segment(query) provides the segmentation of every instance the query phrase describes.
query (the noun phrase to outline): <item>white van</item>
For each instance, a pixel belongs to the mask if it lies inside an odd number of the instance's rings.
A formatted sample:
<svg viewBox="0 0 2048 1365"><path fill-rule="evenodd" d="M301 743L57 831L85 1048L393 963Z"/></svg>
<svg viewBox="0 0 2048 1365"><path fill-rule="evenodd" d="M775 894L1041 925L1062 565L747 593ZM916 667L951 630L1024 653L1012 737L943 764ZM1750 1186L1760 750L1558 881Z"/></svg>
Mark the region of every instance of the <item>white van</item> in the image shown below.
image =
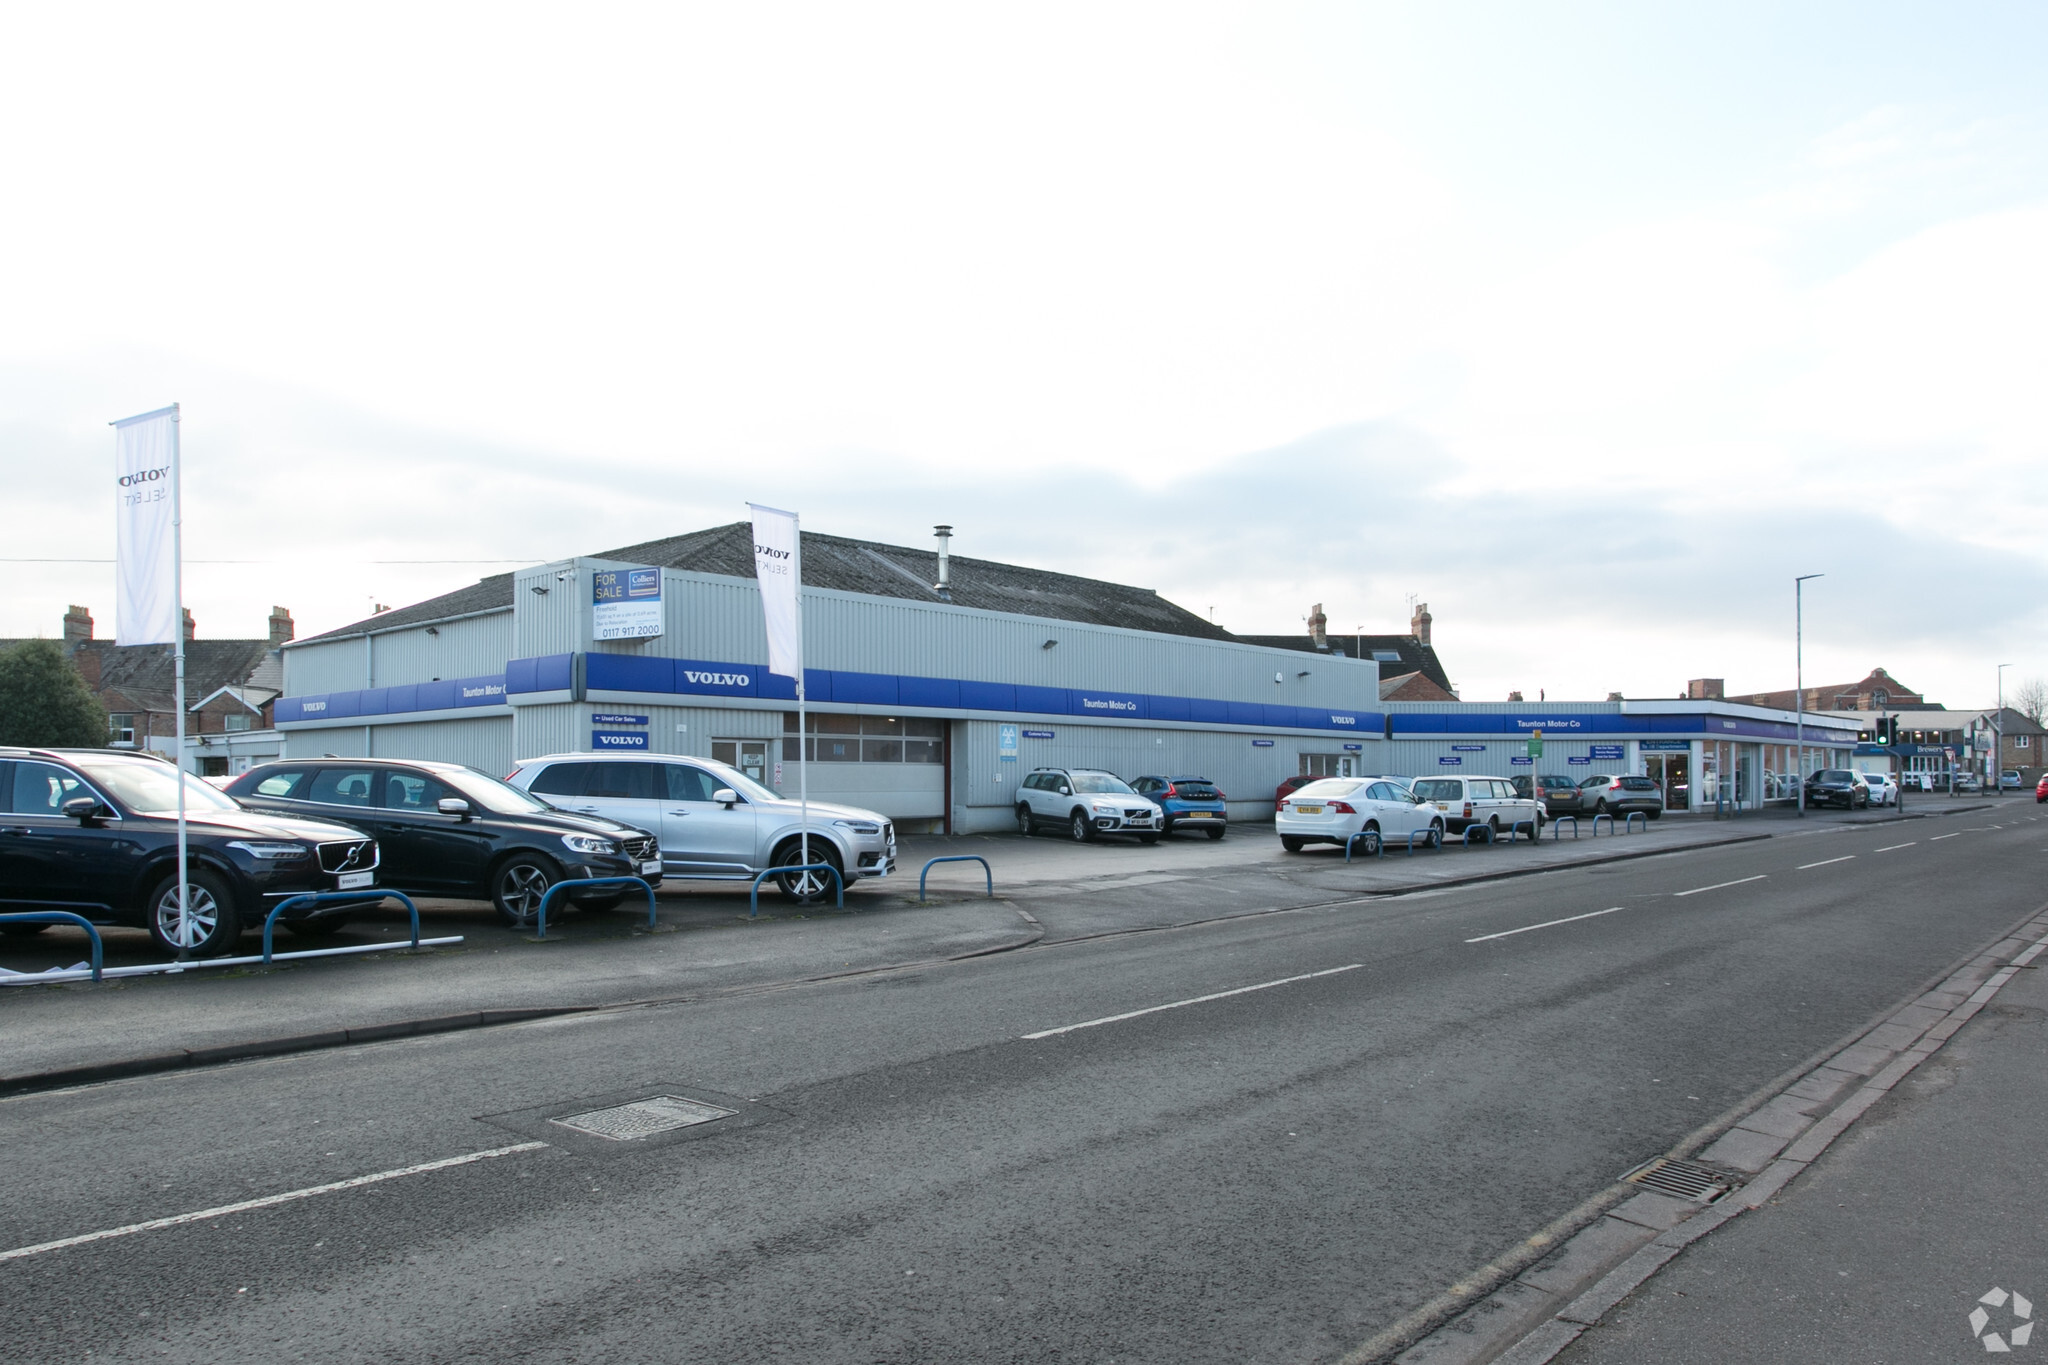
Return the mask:
<svg viewBox="0 0 2048 1365"><path fill-rule="evenodd" d="M1416 797L1433 805L1442 816L1448 833L1457 834L1474 825L1490 827L1496 838L1507 836L1518 822L1534 822L1539 829L1542 817L1536 800L1517 796L1509 778L1485 776L1441 776L1418 778L1411 787Z"/></svg>

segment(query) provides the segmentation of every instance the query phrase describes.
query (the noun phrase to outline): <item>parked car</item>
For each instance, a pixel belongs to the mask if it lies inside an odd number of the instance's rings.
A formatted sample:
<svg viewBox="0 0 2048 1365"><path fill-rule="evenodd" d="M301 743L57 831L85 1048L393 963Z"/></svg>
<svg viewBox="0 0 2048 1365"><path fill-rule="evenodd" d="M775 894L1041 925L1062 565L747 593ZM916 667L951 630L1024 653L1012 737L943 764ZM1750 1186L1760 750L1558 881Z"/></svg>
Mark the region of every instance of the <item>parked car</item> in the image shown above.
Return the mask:
<svg viewBox="0 0 2048 1365"><path fill-rule="evenodd" d="M1978 775L1972 772L1957 772L1952 779L1952 791L1960 793L1964 792L1973 793L1982 792L1983 784Z"/></svg>
<svg viewBox="0 0 2048 1365"><path fill-rule="evenodd" d="M715 760L659 755L568 753L521 761L508 781L572 814L603 817L659 833L661 874L683 879L746 881L771 868L824 863L838 870L845 884L893 874L896 854L893 821L872 810L822 801L809 802L809 825L803 823L803 804L761 784L736 767ZM832 893L831 877L814 872L779 874L774 880L787 900L808 904Z"/></svg>
<svg viewBox="0 0 2048 1365"><path fill-rule="evenodd" d="M2037 804L2048 802L2048 771L2044 773L2037 783L2035 793Z"/></svg>
<svg viewBox="0 0 2048 1365"><path fill-rule="evenodd" d="M1665 809L1662 793L1655 780L1645 776L1595 774L1582 780L1577 787L1577 814L1608 814L1622 821L1630 813L1640 811L1650 820L1658 820Z"/></svg>
<svg viewBox="0 0 2048 1365"><path fill-rule="evenodd" d="M1313 782L1326 779L1305 775L1298 775L1283 780L1275 790L1275 808L1276 814L1281 808L1282 804L1290 794Z"/></svg>
<svg viewBox="0 0 2048 1365"><path fill-rule="evenodd" d="M385 884L410 894L490 900L504 923L517 927L536 920L542 896L559 881L634 875L658 884L663 869L657 839L645 829L598 816L566 814L522 790L476 770L453 763L360 758L275 761L255 768L231 782L228 794L251 809L345 821L374 835L383 850ZM626 891L615 886L563 893L581 906L604 908L620 903Z"/></svg>
<svg viewBox="0 0 2048 1365"><path fill-rule="evenodd" d="M1382 841L1391 840L1406 845L1411 834L1421 834L1426 845L1434 848L1442 843L1445 824L1437 810L1391 779L1319 778L1299 788L1283 800L1274 822L1284 850L1297 853L1309 843L1346 844L1353 834L1365 834L1356 847L1368 855L1378 854Z"/></svg>
<svg viewBox="0 0 2048 1365"><path fill-rule="evenodd" d="M1144 844L1156 843L1166 819L1161 807L1137 792L1113 772L1082 768L1042 768L1027 774L1016 795L1015 812L1020 834L1028 836L1045 827L1064 828L1076 842L1093 840L1104 834L1133 834Z"/></svg>
<svg viewBox="0 0 2048 1365"><path fill-rule="evenodd" d="M1550 816L1576 813L1578 806L1578 787L1575 779L1565 775L1539 775L1536 780L1537 796ZM1518 775L1512 779L1517 796L1527 799L1532 793L1532 779L1527 775Z"/></svg>
<svg viewBox="0 0 2048 1365"><path fill-rule="evenodd" d="M1894 806L1898 804L1900 790L1898 784L1890 774L1877 772L1864 772L1859 774L1869 792L1869 803L1878 806Z"/></svg>
<svg viewBox="0 0 2048 1365"><path fill-rule="evenodd" d="M69 908L93 923L145 927L165 950L211 957L231 950L243 929L259 927L280 901L299 894L367 890L377 882L379 845L363 831L337 822L252 812L197 777L182 776L187 827L189 904L182 904L176 889L176 815L181 775L167 761L101 750L6 748L0 756L0 911ZM278 922L295 931L314 935L338 927L358 902L296 908ZM48 925L5 925L14 936L39 933Z"/></svg>
<svg viewBox="0 0 2048 1365"><path fill-rule="evenodd" d="M1811 807L1838 805L1845 809L1863 808L1870 804L1871 792L1857 773L1847 770L1821 770L1807 778L1804 787L1806 804Z"/></svg>
<svg viewBox="0 0 2048 1365"><path fill-rule="evenodd" d="M1542 822L1536 801L1517 795L1511 783L1505 778L1476 776L1418 778L1412 789L1415 797L1432 805L1442 818L1447 833L1459 834L1471 826L1486 826L1498 837L1509 834L1517 822Z"/></svg>
<svg viewBox="0 0 2048 1365"><path fill-rule="evenodd" d="M1999 790L2004 791L2019 791L2022 787L2022 779L2019 770L2002 770L1999 776Z"/></svg>
<svg viewBox="0 0 2048 1365"><path fill-rule="evenodd" d="M1171 835L1178 827L1198 828L1212 840L1223 839L1227 829L1226 797L1209 779L1200 777L1168 777L1147 775L1134 779L1131 783L1133 790L1152 801L1162 812L1162 833Z"/></svg>

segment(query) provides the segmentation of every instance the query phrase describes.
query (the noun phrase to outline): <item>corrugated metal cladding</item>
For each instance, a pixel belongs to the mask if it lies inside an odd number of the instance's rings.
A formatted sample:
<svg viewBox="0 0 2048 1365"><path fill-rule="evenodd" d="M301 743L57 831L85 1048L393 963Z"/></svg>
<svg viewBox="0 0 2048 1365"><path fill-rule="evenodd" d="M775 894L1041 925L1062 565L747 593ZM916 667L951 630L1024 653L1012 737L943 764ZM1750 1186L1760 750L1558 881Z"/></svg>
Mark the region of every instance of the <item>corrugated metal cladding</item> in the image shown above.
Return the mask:
<svg viewBox="0 0 2048 1365"><path fill-rule="evenodd" d="M648 752L711 758L711 744L718 739L778 739L783 731L782 712L772 711L633 704L555 703L523 706L517 709L519 758L524 759L557 753L592 750L592 732L598 729L646 733ZM627 714L647 717L646 726L615 723L599 725L593 718L601 714Z"/></svg>
<svg viewBox="0 0 2048 1365"><path fill-rule="evenodd" d="M1233 819L1270 820L1276 786L1300 770L1302 755L1352 756L1363 770L1377 772L1382 741L1361 740L1361 750L1347 751L1340 735L1328 739L1275 735L1271 747L1255 746L1251 735L1213 732L1131 730L1118 727L1061 724L1020 726L1017 761L1003 762L998 745L1002 723L976 720L956 725L956 764L964 762L965 782L956 773L955 830L968 832L1011 828L1016 791L1024 776L1038 767L1083 767L1105 769L1128 779L1144 775L1208 777L1225 792ZM1023 729L1052 730L1052 739L1022 737Z"/></svg>
<svg viewBox="0 0 2048 1365"><path fill-rule="evenodd" d="M324 642L287 646L283 652L286 696L300 696L502 673L514 639L513 611Z"/></svg>
<svg viewBox="0 0 2048 1365"><path fill-rule="evenodd" d="M1531 772L1529 765L1514 765L1511 760L1526 754L1526 739L1504 737L1492 741L1415 740L1397 739L1379 746L1385 766L1379 775L1414 777L1450 775L1513 777ZM1625 755L1631 752L1621 739L1597 737L1583 740L1545 739L1544 754L1538 765L1543 773L1574 773L1581 777L1596 770L1640 773L1641 765L1630 757L1620 761L1605 758L1593 766L1567 765L1570 758L1589 758L1594 745L1623 746ZM1439 764L1439 758L1456 758L1457 765ZM1454 743L1469 745L1462 750L1453 748Z"/></svg>
<svg viewBox="0 0 2048 1365"><path fill-rule="evenodd" d="M304 758L325 755L443 761L468 765L498 777L510 771L513 763L513 718L501 717L361 726L341 726L285 732L285 758Z"/></svg>
<svg viewBox="0 0 2048 1365"><path fill-rule="evenodd" d="M1305 706L1379 710L1377 665L1364 661L983 611L810 588L805 594L805 661L812 668L1176 695ZM586 647L603 652L748 664L765 663L766 643L759 593L752 582L665 569L663 579L665 635L647 642L600 642ZM521 601L522 617L533 608Z"/></svg>

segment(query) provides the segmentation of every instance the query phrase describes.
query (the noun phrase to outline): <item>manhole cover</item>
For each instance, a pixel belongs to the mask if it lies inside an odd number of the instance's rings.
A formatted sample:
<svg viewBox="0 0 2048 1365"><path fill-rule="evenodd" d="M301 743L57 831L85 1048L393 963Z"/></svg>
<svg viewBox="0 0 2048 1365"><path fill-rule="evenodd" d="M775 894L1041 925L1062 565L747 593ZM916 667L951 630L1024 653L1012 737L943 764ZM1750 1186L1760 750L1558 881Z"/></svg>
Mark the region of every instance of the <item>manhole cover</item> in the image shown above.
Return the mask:
<svg viewBox="0 0 2048 1365"><path fill-rule="evenodd" d="M1709 1168L1694 1163L1659 1157L1623 1175L1623 1181L1640 1185L1664 1194L1710 1205L1733 1190L1734 1184L1728 1178Z"/></svg>
<svg viewBox="0 0 2048 1365"><path fill-rule="evenodd" d="M732 1116L736 1111L675 1096L660 1095L606 1108L550 1119L554 1123L611 1140L621 1141L632 1140Z"/></svg>

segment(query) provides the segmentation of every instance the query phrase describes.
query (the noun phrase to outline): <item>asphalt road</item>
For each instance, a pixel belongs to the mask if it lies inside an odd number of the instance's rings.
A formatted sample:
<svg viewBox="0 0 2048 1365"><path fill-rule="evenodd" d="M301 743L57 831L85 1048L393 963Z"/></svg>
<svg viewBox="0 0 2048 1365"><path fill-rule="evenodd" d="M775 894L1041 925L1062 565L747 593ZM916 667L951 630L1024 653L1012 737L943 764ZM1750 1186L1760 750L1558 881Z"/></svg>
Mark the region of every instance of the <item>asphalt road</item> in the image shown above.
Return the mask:
<svg viewBox="0 0 2048 1365"><path fill-rule="evenodd" d="M1455 889L1110 936L843 981L177 1073L0 1101L0 1333L10 1360L635 1361L1333 1361L1479 1266L1864 1024L2035 909L2048 824L2020 811L1850 829ZM734 1117L633 1143L586 1137L549 1119L655 1093L729 1106ZM480 1152L498 1156L27 1255L14 1250ZM1204 885L1173 888L1195 918Z"/></svg>

